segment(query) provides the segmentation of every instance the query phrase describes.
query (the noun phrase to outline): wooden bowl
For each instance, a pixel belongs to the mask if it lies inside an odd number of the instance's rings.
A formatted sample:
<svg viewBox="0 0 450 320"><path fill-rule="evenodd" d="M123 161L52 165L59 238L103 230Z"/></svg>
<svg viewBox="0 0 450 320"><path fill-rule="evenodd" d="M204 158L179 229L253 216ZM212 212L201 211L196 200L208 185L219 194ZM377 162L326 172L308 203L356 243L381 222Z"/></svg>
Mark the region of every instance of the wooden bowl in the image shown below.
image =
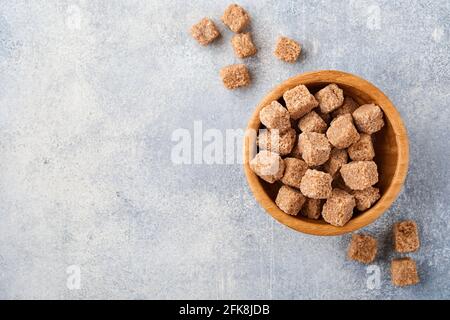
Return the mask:
<svg viewBox="0 0 450 320"><path fill-rule="evenodd" d="M249 162L256 153L256 144L249 134L244 140L244 169L250 187L256 199L271 216L283 224L295 230L308 234L326 236L343 234L357 230L371 223L383 214L391 205L399 194L407 174L409 154L407 133L399 114L389 99L377 88L369 82L354 75L338 71L317 71L299 75L287 80L267 94L258 105L250 119L247 129L252 130L259 130L262 126L259 119L260 110L274 100L278 100L285 106L282 96L284 92L300 84L306 85L313 94L330 83L335 83L344 90L345 95L352 97L358 104L374 103L381 107L384 112L385 126L375 134L374 145L376 156L374 160L377 164L379 173L379 181L376 186L380 189L381 197L373 207L364 212L354 215L350 221L343 227L337 227L329 224L322 220L313 220L300 215L292 216L285 213L278 208L274 201L281 183L269 184L258 177L249 167Z"/></svg>

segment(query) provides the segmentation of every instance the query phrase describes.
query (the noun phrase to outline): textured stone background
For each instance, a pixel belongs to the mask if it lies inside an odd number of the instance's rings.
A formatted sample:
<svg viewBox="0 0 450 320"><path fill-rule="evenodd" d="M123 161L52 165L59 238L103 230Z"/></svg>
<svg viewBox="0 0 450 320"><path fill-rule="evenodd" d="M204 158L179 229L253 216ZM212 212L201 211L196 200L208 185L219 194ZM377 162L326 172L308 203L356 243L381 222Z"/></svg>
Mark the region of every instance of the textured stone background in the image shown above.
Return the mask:
<svg viewBox="0 0 450 320"><path fill-rule="evenodd" d="M259 53L246 61L255 79L251 87L233 92L223 89L217 73L222 66L236 62L229 44L231 33L218 23L224 37L208 48L201 47L188 36L188 27L207 14L217 21L229 1L93 1L2 1L0 8L0 298L263 298L288 299L333 298L450 298L449 156L450 86L450 4L449 0L410 1L369 0L335 1L240 1L252 15L252 29ZM376 235L382 246L376 265L381 268L381 288L368 289L366 267L347 261L344 255L350 236L322 238L299 234L272 220L256 203L248 188L240 165L171 165L172 131L182 127L192 132L194 121L201 120L204 128L233 129L244 128L254 106L268 90L290 76L315 69L338 69L358 74L382 88L398 108L408 129L411 146L410 170L403 193L388 212L365 230ZM392 257L390 233L392 224L403 217L418 220L423 244L419 252L410 255L417 259L422 283L414 287L400 289L391 287L388 262ZM276 60L272 54L275 39L280 33L297 39L305 46L301 61L291 66ZM68 290L66 268L72 264L81 267L81 290Z"/></svg>

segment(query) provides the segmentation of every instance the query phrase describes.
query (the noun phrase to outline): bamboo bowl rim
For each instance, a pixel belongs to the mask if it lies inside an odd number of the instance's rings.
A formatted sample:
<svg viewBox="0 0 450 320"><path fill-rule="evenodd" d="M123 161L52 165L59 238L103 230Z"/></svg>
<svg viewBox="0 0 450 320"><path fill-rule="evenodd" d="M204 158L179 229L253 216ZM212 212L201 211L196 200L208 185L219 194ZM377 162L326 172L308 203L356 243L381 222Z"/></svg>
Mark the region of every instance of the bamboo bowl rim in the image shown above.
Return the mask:
<svg viewBox="0 0 450 320"><path fill-rule="evenodd" d="M392 103L382 91L366 80L352 74L335 70L321 70L301 74L288 79L269 92L260 102L253 113L247 125L247 130L258 130L261 125L259 118L259 111L271 102L282 97L284 92L300 84L313 85L334 83L353 88L369 96L371 100L382 108L385 116L391 124L394 133L397 150L397 159L395 170L390 183L375 205L368 210L353 218L343 227L337 227L324 222L306 218L290 216L279 209L274 202L266 192L259 177L249 167L250 156L255 152L254 140L246 136L243 147L244 171L252 193L261 206L274 218L281 223L297 231L312 235L327 236L339 235L351 232L367 226L381 216L394 202L401 190L407 174L409 159L409 150L407 132L400 115Z"/></svg>

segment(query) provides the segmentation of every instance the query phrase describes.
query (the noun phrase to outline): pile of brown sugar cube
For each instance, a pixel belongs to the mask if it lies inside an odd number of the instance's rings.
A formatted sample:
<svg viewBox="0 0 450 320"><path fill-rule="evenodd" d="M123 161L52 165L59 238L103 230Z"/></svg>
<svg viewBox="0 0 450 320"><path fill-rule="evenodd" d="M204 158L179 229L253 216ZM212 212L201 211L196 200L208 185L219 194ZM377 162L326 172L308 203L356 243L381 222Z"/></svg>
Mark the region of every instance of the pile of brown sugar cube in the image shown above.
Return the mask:
<svg viewBox="0 0 450 320"><path fill-rule="evenodd" d="M359 106L351 97L345 96L343 90L335 84L329 84L313 95L305 85L299 85L283 93L284 106L278 101L273 101L259 111L260 121L265 128L260 130L257 140L259 152L250 162L251 169L262 179L270 183L278 181L282 183L275 200L277 206L285 213L291 215L301 214L311 219L322 219L335 226L343 226L351 219L355 212L361 212L371 208L380 197L380 193L376 185L378 181L378 168L374 161L375 153L372 139L372 135L377 132L384 126L383 113L380 107L374 104L366 104Z"/></svg>
<svg viewBox="0 0 450 320"><path fill-rule="evenodd" d="M419 234L417 224L411 220L405 220L395 224L393 230L394 250L399 253L411 253L417 251L420 246ZM369 264L373 262L377 254L377 240L373 237L367 234L353 234L347 253L349 259L357 261L365 264ZM409 257L402 257L391 260L391 280L394 285L399 287L414 285L420 282L415 260Z"/></svg>
<svg viewBox="0 0 450 320"><path fill-rule="evenodd" d="M223 23L233 32L235 33L231 40L231 44L237 57L243 59L257 54L257 49L252 39L251 32L244 32L250 22L250 16L246 10L237 4L231 4L226 9L221 19ZM228 89L235 89L241 87L248 86L251 81L249 70L245 64L234 64L225 67L220 70L220 75L224 85ZM190 31L192 36L200 44L204 46L208 45L221 36L220 32L214 22L208 18L204 18L192 26ZM299 58L301 51L301 47L299 43L286 37L280 37L277 42L274 54L277 58L286 62L293 63Z"/></svg>

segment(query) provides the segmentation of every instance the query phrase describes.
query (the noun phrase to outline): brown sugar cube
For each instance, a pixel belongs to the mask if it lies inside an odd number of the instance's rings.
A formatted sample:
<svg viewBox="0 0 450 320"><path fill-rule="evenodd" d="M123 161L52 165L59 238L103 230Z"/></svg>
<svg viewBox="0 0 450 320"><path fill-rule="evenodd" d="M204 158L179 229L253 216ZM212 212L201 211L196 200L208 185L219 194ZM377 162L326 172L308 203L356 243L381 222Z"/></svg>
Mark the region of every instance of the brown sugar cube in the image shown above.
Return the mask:
<svg viewBox="0 0 450 320"><path fill-rule="evenodd" d="M268 105L262 108L259 114L260 119L261 123L269 129L277 129L281 132L285 131L291 127L290 116L288 110L279 103L277 101L273 101Z"/></svg>
<svg viewBox="0 0 450 320"><path fill-rule="evenodd" d="M277 129L271 130L264 129L260 131L258 138L258 144L260 149L267 150L280 154L282 156L288 155L292 150L295 144L296 138L296 131L291 128L286 131L281 133Z"/></svg>
<svg viewBox="0 0 450 320"><path fill-rule="evenodd" d="M374 261L377 251L377 243L376 239L369 235L363 234L353 234L348 251L347 255L349 259L357 261L365 264L369 264Z"/></svg>
<svg viewBox="0 0 450 320"><path fill-rule="evenodd" d="M293 63L297 60L300 55L301 51L301 47L299 43L293 40L286 37L279 37L277 41L276 46L274 53L274 54L277 58L286 62Z"/></svg>
<svg viewBox="0 0 450 320"><path fill-rule="evenodd" d="M305 201L305 197L301 193L301 192L295 189L288 186L283 185L280 189L277 195L275 202L278 207L284 212L290 215L297 215L303 205Z"/></svg>
<svg viewBox="0 0 450 320"><path fill-rule="evenodd" d="M378 188L373 187L369 187L363 190L358 190L352 191L353 196L355 197L357 210L364 211L372 207L374 203L380 199L380 193Z"/></svg>
<svg viewBox="0 0 450 320"><path fill-rule="evenodd" d="M345 114L333 119L326 133L328 139L333 146L339 149L343 149L348 147L360 139L360 135L353 124L352 118L350 114Z"/></svg>
<svg viewBox="0 0 450 320"><path fill-rule="evenodd" d="M226 9L221 19L226 26L228 26L230 30L236 33L240 32L248 25L250 21L250 17L248 13L240 6L236 4L230 4Z"/></svg>
<svg viewBox="0 0 450 320"><path fill-rule="evenodd" d="M322 215L325 221L335 226L344 226L351 218L353 214L353 210L356 204L353 196L343 190L339 189L333 189L331 195L327 200L324 205L322 211Z"/></svg>
<svg viewBox="0 0 450 320"><path fill-rule="evenodd" d="M352 114L359 106L351 97L345 96L344 99L342 106L331 112L331 116L334 118L344 114Z"/></svg>
<svg viewBox="0 0 450 320"><path fill-rule="evenodd" d="M283 159L276 153L271 152L266 150L262 150L250 162L250 167L254 173L264 180L270 183L273 183L278 180L282 178L285 167Z"/></svg>
<svg viewBox="0 0 450 320"><path fill-rule="evenodd" d="M339 171L342 165L347 163L348 159L347 150L343 149L332 148L331 152L330 153L330 157L327 162L323 165L324 169L324 171L328 173L334 178Z"/></svg>
<svg viewBox="0 0 450 320"><path fill-rule="evenodd" d="M304 132L299 135L298 145L301 152L302 156L306 163L310 166L316 166L320 165L324 163L328 160L330 155L331 147L325 135L320 133L312 132Z"/></svg>
<svg viewBox="0 0 450 320"><path fill-rule="evenodd" d="M342 165L340 172L345 184L353 190L363 190L371 186L372 186L378 182L378 177L377 166L375 162L371 161L352 161L352 162Z"/></svg>
<svg viewBox="0 0 450 320"><path fill-rule="evenodd" d="M312 111L307 114L301 118L298 124L298 128L303 132L310 132L325 133L327 126L326 122L316 113L316 112Z"/></svg>
<svg viewBox="0 0 450 320"><path fill-rule="evenodd" d="M316 93L315 97L319 102L320 110L324 113L329 113L338 108L343 104L344 100L343 90L339 88L336 84L330 84Z"/></svg>
<svg viewBox="0 0 450 320"><path fill-rule="evenodd" d="M320 218L324 200L318 199L306 198L306 200L301 210L302 214L303 215L311 219L318 219Z"/></svg>
<svg viewBox="0 0 450 320"><path fill-rule="evenodd" d="M314 97L309 91L307 87L303 85L299 85L287 91L282 95L286 103L286 106L290 114L291 118L298 119L308 113L313 109L318 106L318 102Z"/></svg>
<svg viewBox="0 0 450 320"><path fill-rule="evenodd" d="M309 198L318 199L324 199L328 198L331 194L332 188L331 186L332 178L328 173L320 172L322 171L308 169L305 173L301 181L300 189L302 194Z"/></svg>
<svg viewBox="0 0 450 320"><path fill-rule="evenodd" d="M242 64L236 64L234 65L230 65L221 69L220 73L224 86L228 89L237 89L235 88L246 86L250 84L250 77L249 72L246 66Z"/></svg>
<svg viewBox="0 0 450 320"><path fill-rule="evenodd" d="M283 177L281 178L281 182L289 186L294 187L300 189L301 180L303 176L308 168L308 165L302 160L295 158L285 158L284 161L285 165L285 169Z"/></svg>
<svg viewBox="0 0 450 320"><path fill-rule="evenodd" d="M374 104L367 104L361 106L352 113L353 118L356 126L359 131L363 133L372 134L380 130L384 126L383 113L380 107Z"/></svg>
<svg viewBox="0 0 450 320"><path fill-rule="evenodd" d="M242 58L248 57L253 55L256 54L257 50L254 44L253 43L250 33L241 33L233 36L231 40L232 45L235 53L237 57Z"/></svg>
<svg viewBox="0 0 450 320"><path fill-rule="evenodd" d="M397 252L404 253L414 252L419 249L420 244L417 225L414 221L410 220L406 220L395 224L394 227L394 247Z"/></svg>
<svg viewBox="0 0 450 320"><path fill-rule="evenodd" d="M374 149L371 135L366 134L362 133L359 140L351 145L348 149L348 154L351 159L355 161L366 161L371 160L375 157L375 153Z"/></svg>
<svg viewBox="0 0 450 320"><path fill-rule="evenodd" d="M417 271L416 262L412 259L408 257L404 257L406 258L393 259L391 263L391 278L393 285L402 287L412 285L418 284L420 280Z"/></svg>
<svg viewBox="0 0 450 320"><path fill-rule="evenodd" d="M209 44L214 41L214 40L220 36L220 33L216 27L213 21L207 18L203 18L201 21L191 27L191 34L201 45L205 46Z"/></svg>

